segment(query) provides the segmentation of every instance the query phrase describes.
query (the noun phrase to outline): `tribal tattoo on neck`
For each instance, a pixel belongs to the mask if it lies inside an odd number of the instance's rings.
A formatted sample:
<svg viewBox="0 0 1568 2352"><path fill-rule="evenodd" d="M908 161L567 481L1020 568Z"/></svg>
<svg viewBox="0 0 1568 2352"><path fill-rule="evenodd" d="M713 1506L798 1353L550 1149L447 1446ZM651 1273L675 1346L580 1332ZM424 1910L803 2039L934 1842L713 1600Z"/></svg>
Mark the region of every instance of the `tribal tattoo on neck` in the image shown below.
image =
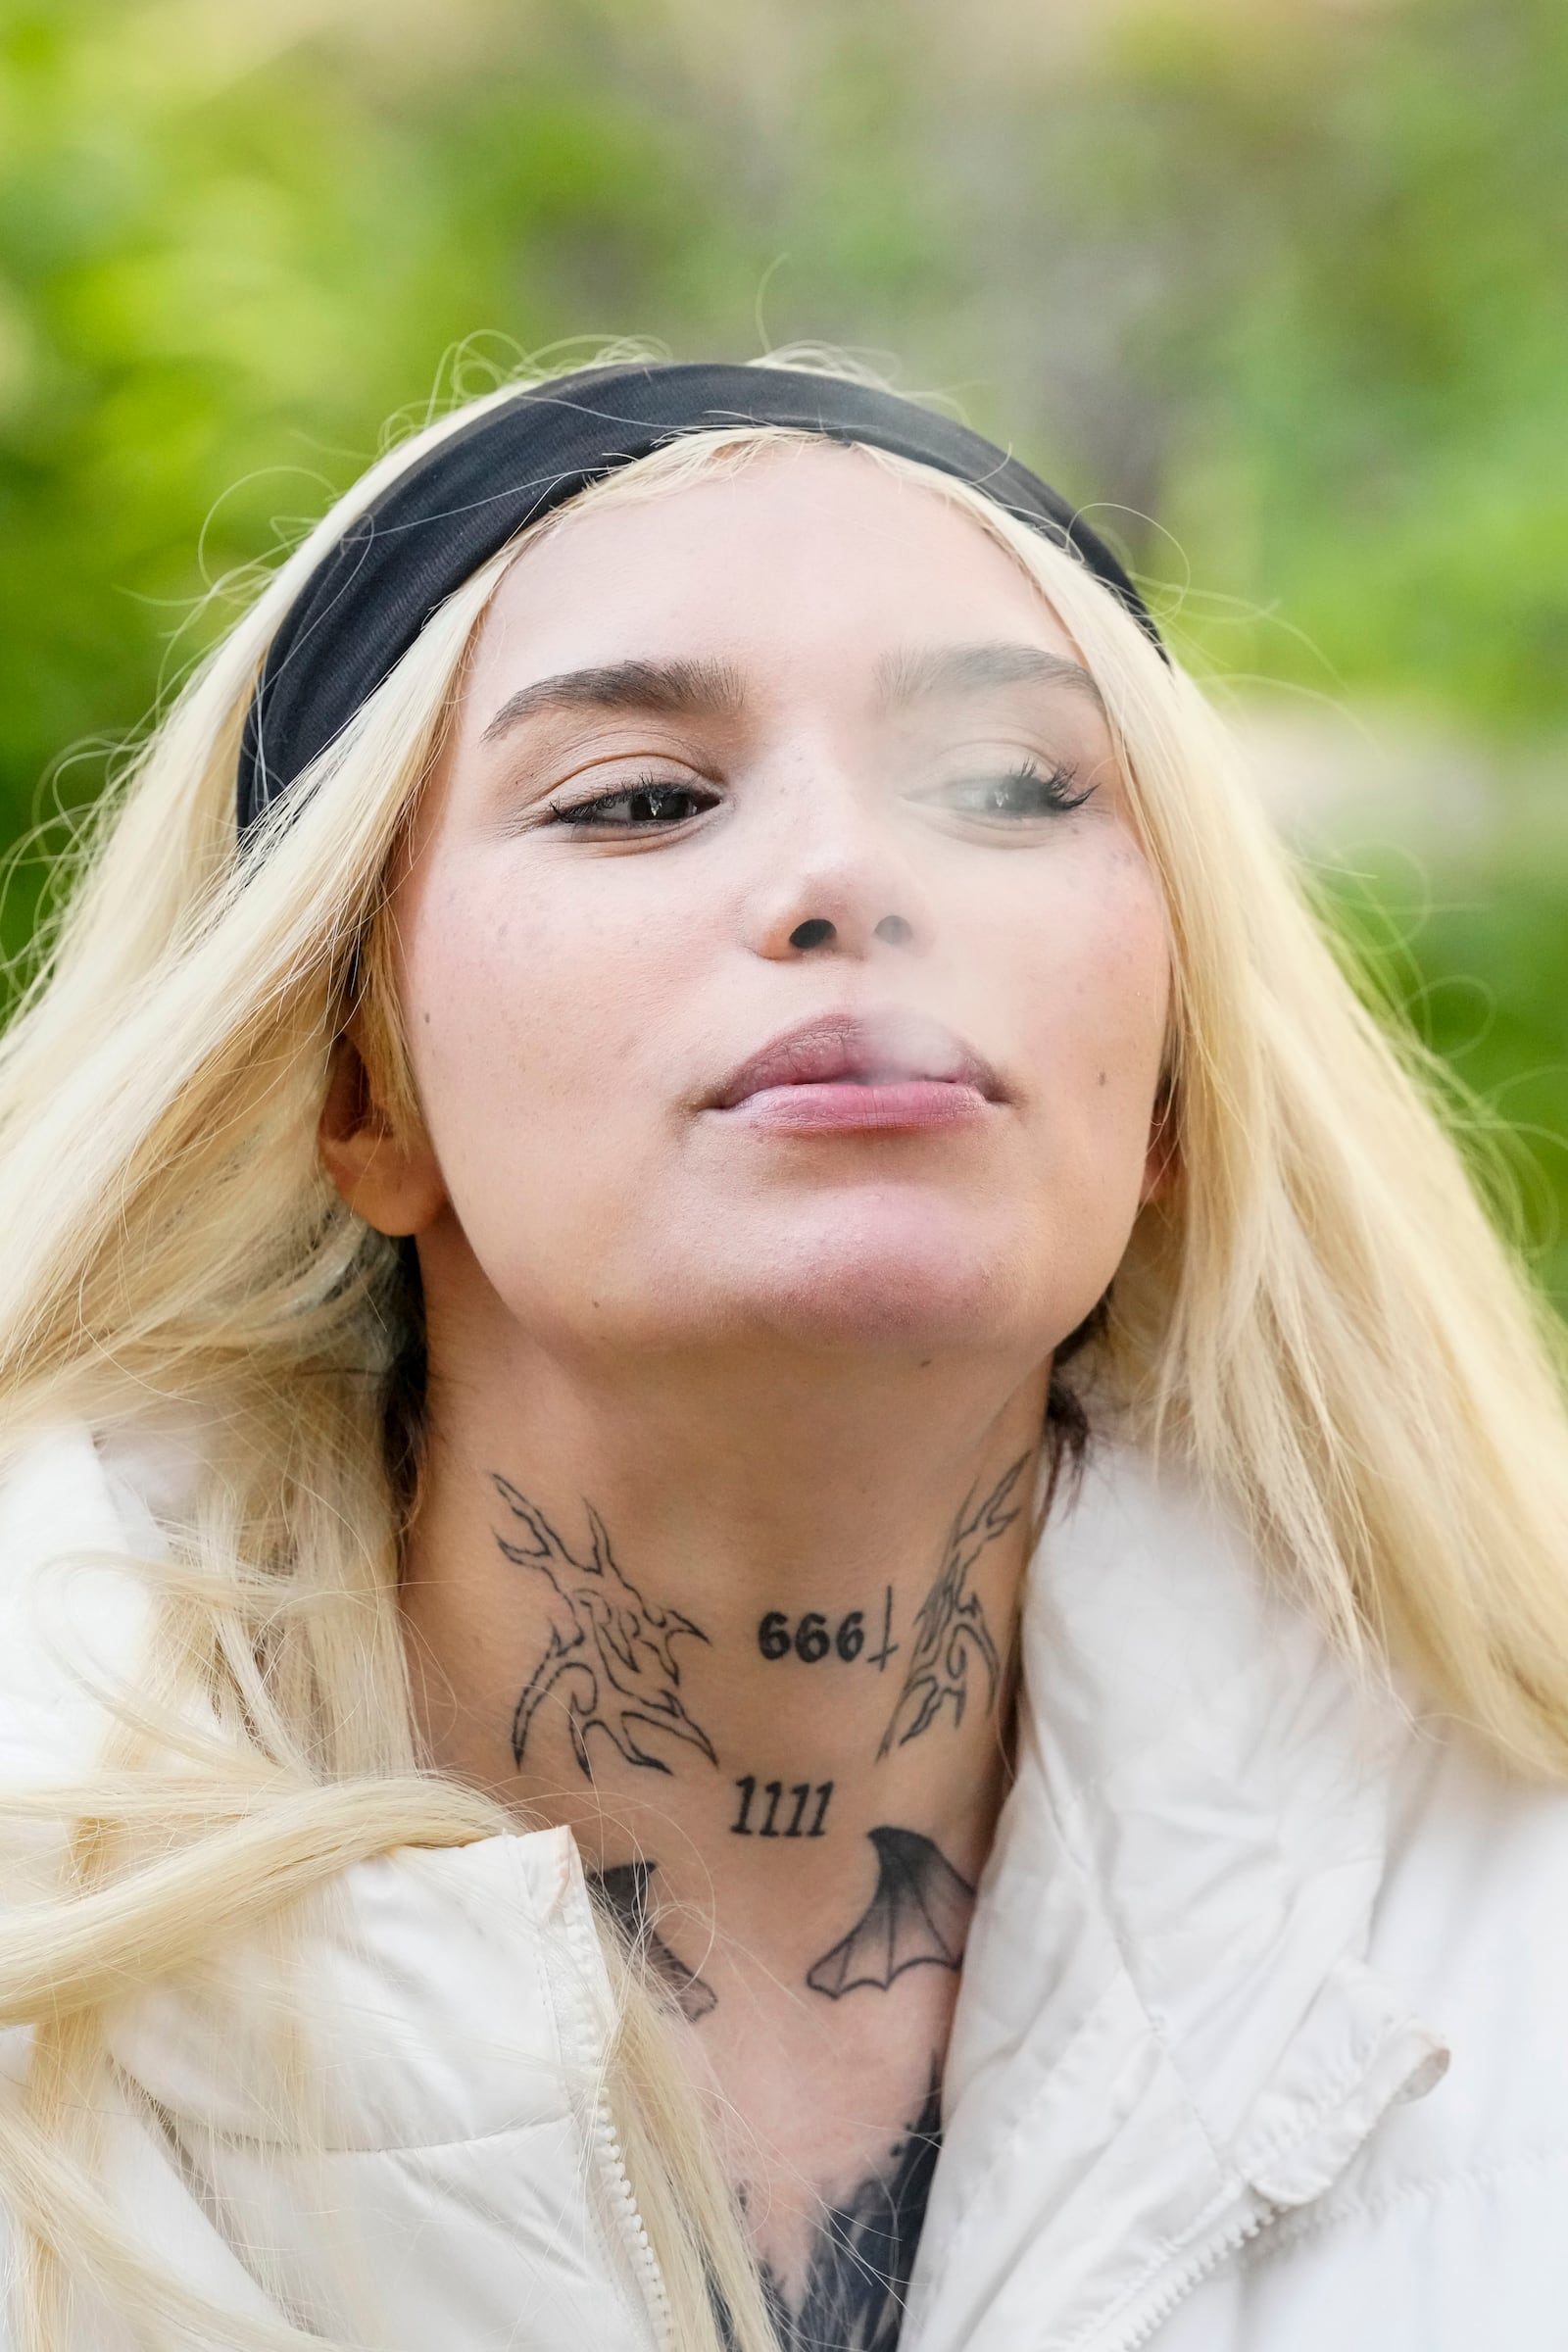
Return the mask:
<svg viewBox="0 0 1568 2352"><path fill-rule="evenodd" d="M1033 1456L1026 1453L1013 1463L990 1494L974 1508L972 1491L956 1516L940 1572L916 1615L914 1636L902 1689L878 1749L878 1758L921 1736L947 1707L956 1729L962 1722L968 1700L970 1664L976 1662L986 1679L986 1706L995 1706L1003 1684L1002 1661L980 1598L968 1582L983 1553L1016 1522L1020 1506L1008 1500Z"/></svg>
<svg viewBox="0 0 1568 2352"><path fill-rule="evenodd" d="M572 1750L584 1778L593 1779L589 1740L597 1733L630 1765L667 1774L671 1764L645 1742L655 1733L698 1750L710 1764L718 1763L713 1743L684 1706L675 1642L683 1638L707 1643L707 1633L685 1614L652 1605L618 1569L604 1523L591 1505L585 1505L593 1546L587 1560L576 1558L541 1511L507 1479L493 1471L491 1480L508 1515L506 1530L495 1535L504 1557L541 1577L551 1620L545 1650L517 1699L512 1730L513 1760L520 1768L538 1708L564 1683Z"/></svg>
<svg viewBox="0 0 1568 2352"><path fill-rule="evenodd" d="M491 1482L505 1517L494 1538L504 1558L528 1574L546 1610L544 1646L515 1703L512 1754L520 1768L541 1705L560 1690L573 1754L590 1781L596 1740L636 1768L667 1774L682 1746L716 1766L715 1745L685 1704L677 1644L710 1639L689 1615L651 1603L619 1567L601 1515L585 1502L590 1549L581 1557L518 1487L495 1471ZM826 2204L803 2275L787 2283L764 2263L761 2281L781 2352L895 2352L940 2144L939 2070L933 2062L926 2100L882 2166L840 2201ZM806 1986L833 2002L884 1991L917 1966L960 1970L975 1889L922 1833L885 1823L866 1832L875 1859L875 1882L858 1919L806 1972ZM968 1705L971 1672L985 1677L984 1705L995 1706L1004 1679L999 1649L971 1579L982 1555L1018 1518L1013 1494L1032 1456L1022 1455L976 1506L971 1493L955 1518L940 1572L914 1619L904 1681L877 1753L882 1757L924 1733L946 1709L957 1727ZM650 1886L657 1864L643 1859L608 1866L592 1880L594 1895L689 2025L698 2027L717 2004L713 1989L662 1936ZM760 1621L757 1643L763 1659L836 1672L858 1664L883 1672L902 1645L892 1640L892 1590L888 1590L878 1642L871 1613L854 1608L839 1620L774 1611ZM740 1778L734 1835L804 1841L823 1836L834 1785L764 1779L760 1772Z"/></svg>

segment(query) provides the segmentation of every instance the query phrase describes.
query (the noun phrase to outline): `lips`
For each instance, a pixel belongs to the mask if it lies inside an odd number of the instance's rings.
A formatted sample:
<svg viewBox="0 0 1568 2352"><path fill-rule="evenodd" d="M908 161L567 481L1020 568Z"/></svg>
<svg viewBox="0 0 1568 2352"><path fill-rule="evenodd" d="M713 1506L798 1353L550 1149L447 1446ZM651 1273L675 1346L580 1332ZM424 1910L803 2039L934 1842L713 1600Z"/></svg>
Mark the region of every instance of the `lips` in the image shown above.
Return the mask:
<svg viewBox="0 0 1568 2352"><path fill-rule="evenodd" d="M883 1094L923 1086L951 1087L991 1102L1005 1101L1005 1091L993 1067L949 1029L910 1012L894 1011L819 1016L778 1036L742 1063L711 1098L710 1107L734 1110L757 1097L787 1089L858 1088Z"/></svg>

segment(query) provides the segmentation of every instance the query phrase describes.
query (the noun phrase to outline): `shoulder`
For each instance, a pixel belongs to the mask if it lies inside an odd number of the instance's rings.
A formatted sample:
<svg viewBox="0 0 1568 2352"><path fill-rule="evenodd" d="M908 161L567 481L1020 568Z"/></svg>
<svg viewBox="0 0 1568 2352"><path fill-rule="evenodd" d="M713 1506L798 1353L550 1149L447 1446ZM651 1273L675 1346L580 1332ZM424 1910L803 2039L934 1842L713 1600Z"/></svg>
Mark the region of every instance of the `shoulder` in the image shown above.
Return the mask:
<svg viewBox="0 0 1568 2352"><path fill-rule="evenodd" d="M541 1828L440 1850L397 1849L339 1871L289 1918L287 1936L216 1937L200 1968L119 1998L105 2012L104 2160L108 2200L155 2261L227 2309L276 2322L270 2280L286 2277L288 2306L332 2311L348 2248L413 2341L511 2343L520 2309L548 2352L588 2344L648 2352L651 2301L604 2090L615 2027L612 1993L575 1846L566 1831ZM81 1786L122 1692L143 1684L166 1530L183 1517L177 1457L75 1428L51 1429L9 1456L0 1475L0 1779L13 1790ZM63 1821L28 1827L24 1806L0 1854L8 1891L21 1885L20 1860L42 1887L55 1886ZM29 2053L24 2027L0 2043L0 2100L14 2096ZM86 2341L120 2343L95 2322Z"/></svg>
<svg viewBox="0 0 1568 2352"><path fill-rule="evenodd" d="M1446 2077L1422 2097L1392 2108L1327 2194L1265 2227L1187 2301L1154 2339L1160 2352L1318 2352L1328 2342L1347 2352L1468 2352L1495 2343L1515 2352L1556 2352L1568 2313L1568 1791L1517 1783L1459 1739L1419 1728L1395 1779L1388 1852L1367 1958L1440 2035L1450 2053Z"/></svg>
<svg viewBox="0 0 1568 2352"><path fill-rule="evenodd" d="M352 1865L296 1917L292 1965L281 1978L264 1950L244 1945L215 1956L201 1981L154 1989L121 2006L110 2023L109 2047L123 2077L146 2092L182 2134L267 2142L285 2094L276 2067L291 2061L277 2023L302 1996L313 2045L332 2055L318 2088L314 2129L320 2151L344 2156L426 2150L568 2120L591 2085L609 2034L609 1988L575 1849L564 1830L495 1837L462 1848L398 1851Z"/></svg>
<svg viewBox="0 0 1568 2352"><path fill-rule="evenodd" d="M259 2276L287 2278L293 2301L360 2339L496 2346L514 2342L519 2311L541 2352L651 2352L658 2298L605 2092L614 2030L612 1997L570 1834L563 1830L495 1838L461 1849L394 1853L348 1869L300 1931L291 1970L253 1975L244 1952L195 1985L170 1987L123 2007L107 2036L116 2075L223 2218L225 2240ZM299 2055L298 2027L313 2057L306 2139L279 2129ZM363 2270L370 2305L350 2329L334 2302L350 2256Z"/></svg>
<svg viewBox="0 0 1568 2352"><path fill-rule="evenodd" d="M105 1695L130 1679L145 1642L149 1593L134 1565L161 1547L155 1518L126 1479L115 1475L85 1425L64 1424L33 1433L0 1461L0 1777L12 1786L74 1777L86 1768L107 1726Z"/></svg>
<svg viewBox="0 0 1568 2352"><path fill-rule="evenodd" d="M1568 2156L1560 2149L1521 2150L1507 2160L1446 2175L1363 2184L1358 2196L1329 2200L1261 2234L1195 2292L1152 2341L1149 2352L1483 2352L1495 2345L1511 2352L1560 2352L1568 2304Z"/></svg>
<svg viewBox="0 0 1568 2352"><path fill-rule="evenodd" d="M1290 2348L1327 2340L1395 2352L1465 2352L1485 2341L1539 2352L1560 2342L1568 2304L1568 1791L1513 1780L1461 1737L1419 1726L1393 1784L1389 1844L1368 1957L1443 2037L1450 2055L1446 2077L1421 2100L1394 2107L1330 2194L1261 2236L1238 2266L1231 2286L1248 2321L1240 2339Z"/></svg>
<svg viewBox="0 0 1568 2352"><path fill-rule="evenodd" d="M497 2113L527 2114L540 2082L558 2079L584 2035L579 2012L601 1999L603 1967L575 1849L565 1831L525 1831L444 1851L399 1850L341 1871L299 1926L304 1971L317 2008L334 2010L334 2038L357 2059L339 2070L344 2111L334 2121L345 2145L405 2145L425 2138L485 2134ZM140 1430L108 1438L78 1423L40 1431L0 1465L0 1778L15 1788L77 1783L93 1770L122 1693L135 1703L147 1667L166 1527L180 1520L201 1468L187 1433ZM230 2114L235 2130L260 2130L260 2063L243 2029L245 2004L218 1969L208 2002L188 1985L125 2004L117 2019L121 2062L173 2113ZM260 1960L249 1948L233 1955L236 1985ZM499 2051L514 2056L520 2075L512 2082Z"/></svg>
<svg viewBox="0 0 1568 2352"><path fill-rule="evenodd" d="M1372 1928L1372 1961L1404 1989L1446 2040L1451 2055L1446 2078L1419 2109L1395 2111L1375 2144L1376 2169L1363 2184L1368 2193L1492 2172L1546 2157L1568 2163L1568 1788L1533 1786L1513 1778L1460 1737L1418 1726L1393 1786L1388 1852Z"/></svg>

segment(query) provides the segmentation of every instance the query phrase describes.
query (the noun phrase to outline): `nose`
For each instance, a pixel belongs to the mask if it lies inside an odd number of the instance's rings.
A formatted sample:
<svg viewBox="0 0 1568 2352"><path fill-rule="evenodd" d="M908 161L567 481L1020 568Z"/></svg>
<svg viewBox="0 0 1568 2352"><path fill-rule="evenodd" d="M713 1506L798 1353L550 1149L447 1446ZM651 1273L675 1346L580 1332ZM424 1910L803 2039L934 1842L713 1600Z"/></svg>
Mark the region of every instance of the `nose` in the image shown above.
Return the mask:
<svg viewBox="0 0 1568 2352"><path fill-rule="evenodd" d="M812 917L800 922L789 935L788 945L799 952L837 945L838 927L831 919ZM912 925L901 914L889 913L872 926L872 936L893 945L906 945L913 939Z"/></svg>
<svg viewBox="0 0 1568 2352"><path fill-rule="evenodd" d="M768 960L838 957L860 959L889 953L916 956L932 945L935 926L924 889L894 843L882 837L874 819L844 816L834 823L818 803L816 839L775 839L770 846L773 871L752 900L745 918L751 949Z"/></svg>

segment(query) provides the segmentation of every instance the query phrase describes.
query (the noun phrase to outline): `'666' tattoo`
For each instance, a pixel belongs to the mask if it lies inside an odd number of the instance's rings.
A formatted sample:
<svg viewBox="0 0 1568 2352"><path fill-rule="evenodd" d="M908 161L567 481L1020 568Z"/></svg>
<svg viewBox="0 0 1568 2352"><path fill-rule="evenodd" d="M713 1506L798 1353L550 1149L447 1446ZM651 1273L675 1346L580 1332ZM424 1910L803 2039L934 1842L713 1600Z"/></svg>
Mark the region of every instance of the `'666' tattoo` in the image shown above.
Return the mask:
<svg viewBox="0 0 1568 2352"><path fill-rule="evenodd" d="M893 1594L891 1586L884 1587L879 1639L863 1608L851 1609L833 1624L823 1612L808 1610L793 1621L788 1611L770 1610L760 1619L758 1630L759 1654L770 1662L793 1658L810 1666L829 1659L848 1664L860 1660L882 1672L901 1645L891 1640Z"/></svg>
<svg viewBox="0 0 1568 2352"><path fill-rule="evenodd" d="M520 1768L537 1710L559 1684L564 1684L570 1740L580 1770L591 1781L590 1736L600 1733L627 1763L668 1774L668 1760L644 1743L651 1733L684 1743L717 1764L716 1749L683 1703L674 1643L683 1637L706 1642L709 1638L690 1617L650 1604L616 1565L603 1521L586 1505L593 1546L588 1560L577 1559L536 1506L503 1476L492 1472L493 1485L510 1517L495 1539L506 1559L540 1574L552 1620L544 1650L516 1701L512 1734L513 1758Z"/></svg>
<svg viewBox="0 0 1568 2352"><path fill-rule="evenodd" d="M878 1749L879 1759L924 1733L945 1707L951 1708L954 1727L961 1723L968 1700L970 1661L976 1661L986 1677L986 1705L995 1704L1002 1682L1001 1659L979 1596L967 1581L981 1554L1018 1519L1018 1506L1008 1499L1032 1456L1021 1455L982 1502L971 1511L968 1497L954 1522L941 1571L916 1615L914 1638L901 1692Z"/></svg>

